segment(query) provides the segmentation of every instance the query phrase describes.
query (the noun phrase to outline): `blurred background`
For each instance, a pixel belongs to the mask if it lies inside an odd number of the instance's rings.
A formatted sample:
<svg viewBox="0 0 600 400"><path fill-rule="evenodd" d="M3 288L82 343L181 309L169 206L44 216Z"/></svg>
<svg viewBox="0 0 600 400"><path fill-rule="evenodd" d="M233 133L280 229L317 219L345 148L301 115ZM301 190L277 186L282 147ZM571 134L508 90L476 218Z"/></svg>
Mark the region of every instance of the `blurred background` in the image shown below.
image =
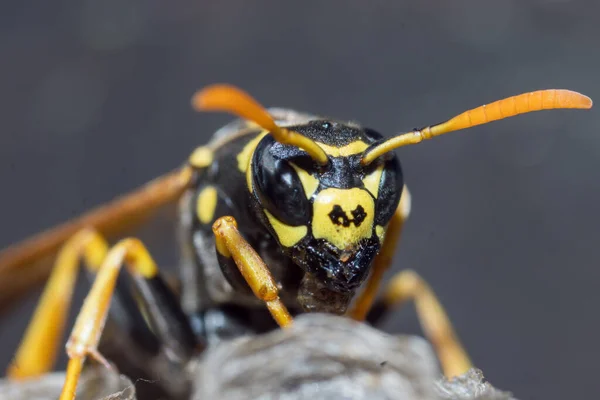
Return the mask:
<svg viewBox="0 0 600 400"><path fill-rule="evenodd" d="M0 6L0 247L6 246L134 188L180 165L196 145L201 145L230 117L223 114L197 114L190 107L192 92L210 83L226 82L242 86L266 106L282 106L360 122L388 135L441 121L467 109L511 95L544 88L569 88L600 101L599 3L595 1L538 0L468 1L358 1L298 2L171 0L57 0L52 2L3 0ZM599 222L600 118L596 108L589 111L561 110L534 113L459 132L398 150L413 199L412 215L407 223L392 273L404 268L416 269L438 293L473 360L492 384L522 399L596 398L600 324L596 308L600 302L600 226ZM37 292L0 320L0 368L8 365L37 298ZM413 308L406 307L386 321L385 329L394 333L421 333ZM170 231L149 238L152 251L164 265L174 265ZM80 285L75 305L78 309L87 287Z"/></svg>

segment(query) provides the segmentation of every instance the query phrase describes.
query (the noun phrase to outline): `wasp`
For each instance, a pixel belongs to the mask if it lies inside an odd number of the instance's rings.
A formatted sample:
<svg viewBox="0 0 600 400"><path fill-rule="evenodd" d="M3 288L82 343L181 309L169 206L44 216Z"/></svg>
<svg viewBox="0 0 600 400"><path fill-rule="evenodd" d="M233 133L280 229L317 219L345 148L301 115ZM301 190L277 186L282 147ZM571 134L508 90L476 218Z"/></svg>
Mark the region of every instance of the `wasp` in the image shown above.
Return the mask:
<svg viewBox="0 0 600 400"><path fill-rule="evenodd" d="M226 337L288 327L300 312L331 313L373 323L394 307L409 300L414 301L423 330L437 352L445 375L452 376L465 372L473 365L431 287L412 270L402 271L388 283L381 296L377 296L384 275L396 251L403 226L410 213L411 199L395 149L448 133L533 111L564 108L591 109L592 99L577 92L560 89L541 90L517 95L466 111L442 123L386 138L375 130L360 125L283 108L265 108L244 91L228 84L213 84L193 94L192 105L198 111L228 112L239 118L218 130L209 143L194 150L183 166L141 188L81 216L14 245L0 253L0 274L23 271L26 266L45 257L57 255L44 292L7 375L13 379L38 376L53 368L59 338L63 328L80 262L94 275L94 281L80 311L66 346L69 361L61 400L73 399L84 361L89 357L110 366L97 348L115 293L136 292L121 318L126 322L138 321L137 309L173 366L181 366L212 343ZM107 239L163 205L177 202L179 209L178 232L180 239L180 295L168 284L146 246L134 237L125 238L110 246ZM130 287L117 286L117 278L123 266L134 284Z"/></svg>

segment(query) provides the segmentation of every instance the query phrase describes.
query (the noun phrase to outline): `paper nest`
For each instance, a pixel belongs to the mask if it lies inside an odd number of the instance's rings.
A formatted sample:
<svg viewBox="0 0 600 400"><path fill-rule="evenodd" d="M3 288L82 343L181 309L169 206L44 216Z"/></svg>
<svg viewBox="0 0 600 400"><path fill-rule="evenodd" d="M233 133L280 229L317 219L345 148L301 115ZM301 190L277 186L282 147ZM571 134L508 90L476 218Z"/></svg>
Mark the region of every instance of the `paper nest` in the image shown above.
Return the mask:
<svg viewBox="0 0 600 400"><path fill-rule="evenodd" d="M289 329L279 330L259 336L245 337L222 343L208 350L189 367L192 384L190 399L248 400L252 399L309 400L332 399L357 400L515 400L510 393L498 390L484 380L482 372L474 368L464 375L448 381L442 377L437 360L429 344L421 337L390 335L364 324L345 318L319 314L306 314L297 318ZM89 366L83 375L79 385L77 399L111 399L136 400L135 385L127 378L98 366ZM0 400L28 400L56 399L61 391L64 373L53 373L35 381L16 383L0 381Z"/></svg>

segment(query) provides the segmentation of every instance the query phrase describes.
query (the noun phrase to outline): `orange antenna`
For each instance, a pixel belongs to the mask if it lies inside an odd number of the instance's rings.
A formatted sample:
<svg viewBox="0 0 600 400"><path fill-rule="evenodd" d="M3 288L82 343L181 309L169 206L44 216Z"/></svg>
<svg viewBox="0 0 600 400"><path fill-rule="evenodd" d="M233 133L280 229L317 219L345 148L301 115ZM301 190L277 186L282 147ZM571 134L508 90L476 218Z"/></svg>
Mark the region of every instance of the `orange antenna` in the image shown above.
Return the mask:
<svg viewBox="0 0 600 400"><path fill-rule="evenodd" d="M289 144L304 150L311 156L311 158L321 165L325 165L329 162L327 155L322 148L317 145L314 141L298 133L278 126L265 108L249 95L245 92L231 85L220 84L216 84L207 87L195 93L192 99L192 104L195 109L199 111L219 111L228 112L253 122L270 132L276 141L285 144Z"/></svg>
<svg viewBox="0 0 600 400"><path fill-rule="evenodd" d="M589 97L573 91L560 89L550 89L525 93L507 98L466 111L443 123L426 127L422 129L399 135L380 143L375 143L365 150L361 161L362 165L367 165L384 154L403 146L419 143L423 140L428 139L450 132L463 129L530 112L551 109L566 109L570 108L583 109L591 109L592 101Z"/></svg>

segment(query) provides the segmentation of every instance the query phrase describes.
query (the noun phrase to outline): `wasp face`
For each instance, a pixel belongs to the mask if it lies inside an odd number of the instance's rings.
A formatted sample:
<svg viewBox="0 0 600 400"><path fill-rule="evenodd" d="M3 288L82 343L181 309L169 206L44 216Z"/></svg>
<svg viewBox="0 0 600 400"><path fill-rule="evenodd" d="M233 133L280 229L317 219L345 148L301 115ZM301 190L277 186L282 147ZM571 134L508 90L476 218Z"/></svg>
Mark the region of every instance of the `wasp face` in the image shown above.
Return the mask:
<svg viewBox="0 0 600 400"><path fill-rule="evenodd" d="M378 133L344 124L326 121L315 121L310 124L289 128L314 140L328 154L329 164L321 168L303 151L295 147L278 143L269 135L265 136L258 145L253 157L250 174L253 193L266 224L285 252L304 270L312 274L331 290L338 292L351 292L364 282L374 258L379 253L387 225L398 205L403 184L399 162L393 155L386 160L379 160L365 167L360 164L361 153L372 143L382 138Z"/></svg>

